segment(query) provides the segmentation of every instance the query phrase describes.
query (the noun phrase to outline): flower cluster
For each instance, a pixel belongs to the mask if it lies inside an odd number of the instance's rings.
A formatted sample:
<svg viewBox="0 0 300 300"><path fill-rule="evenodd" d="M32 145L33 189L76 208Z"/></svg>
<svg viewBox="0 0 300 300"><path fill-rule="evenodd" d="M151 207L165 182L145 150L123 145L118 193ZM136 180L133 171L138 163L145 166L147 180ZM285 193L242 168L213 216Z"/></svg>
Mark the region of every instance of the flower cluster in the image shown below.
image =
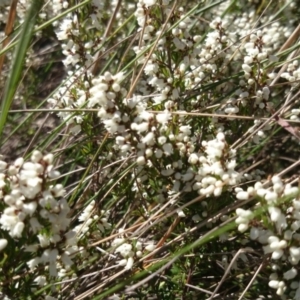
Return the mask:
<svg viewBox="0 0 300 300"><path fill-rule="evenodd" d="M111 243L111 247L113 247L114 251L114 253L119 255L121 258L118 262L119 267L120 266L124 266L125 271L126 270L130 270L134 264L134 260L137 259L141 258L144 254L143 252L150 252L154 250L155 246L154 242L149 242L151 241L144 242L140 239L135 239L131 241L123 237L117 237L119 238L115 238L113 242ZM121 233L124 230L120 230Z"/></svg>
<svg viewBox="0 0 300 300"><path fill-rule="evenodd" d="M193 189L197 188L199 193L208 196L213 195L217 197L221 195L223 190L223 187L236 185L240 182L241 174L234 170L236 166L235 155L235 150L229 149L227 143L226 143L224 134L220 132L217 136L215 140L207 141L209 142L203 141L202 144L205 149L206 157L201 155L197 158L201 164L198 170L198 173L195 178L196 182L193 187ZM189 158L192 163L196 163L194 162L191 157ZM195 154L193 158L196 158Z"/></svg>
<svg viewBox="0 0 300 300"><path fill-rule="evenodd" d="M23 158L19 158L11 165L0 159L0 198L5 206L0 217L1 229L8 232L12 239L22 241L22 255L28 251L33 258L27 261L27 266L35 272L34 281L37 286L44 286L50 282L52 276L66 279L76 278L76 273L69 273L74 263L78 259L88 258L89 253L84 246L88 237L99 238L112 226L108 221L109 211L102 210L98 216L95 207L95 201L91 202L78 217L79 224L75 226L71 225L70 208L64 196L65 191L62 185L52 183L60 174L54 167L53 162L54 156L50 154L44 155L38 151L33 151L30 161L25 162ZM3 251L12 240L0 239L0 250ZM50 278L43 272L37 272L38 265L44 265L49 273Z"/></svg>
<svg viewBox="0 0 300 300"><path fill-rule="evenodd" d="M294 87L298 86L296 82L300 79L300 71L299 62L298 60L294 60L292 63L288 64L286 71L287 72L283 72L280 76L281 78L285 79L292 84L293 88Z"/></svg>
<svg viewBox="0 0 300 300"><path fill-rule="evenodd" d="M246 200L250 197L259 197L261 205L267 206L267 214L256 214L251 210L245 210L240 208L236 210L237 218L235 223L239 224L238 229L242 233L250 229L249 236L251 240L256 241L261 244L265 254L270 256L272 260L272 268L274 272L270 276L269 287L276 289L276 293L281 296L288 290L287 281L291 281L289 291L291 296L297 298L300 292L299 282L292 281L297 276L298 272L297 266L300 260L300 249L298 243L300 235L299 229L300 227L300 210L299 189L283 182L278 176L273 176L271 187L266 187L261 182L257 182L253 187L249 186L246 192L240 188L236 189L236 197L240 200ZM266 215L268 219L267 224L265 219ZM260 208L257 205L256 209Z"/></svg>
<svg viewBox="0 0 300 300"><path fill-rule="evenodd" d="M63 263L67 268L73 264L69 257L68 249L57 249L56 245L62 243L64 239L68 240L73 235L73 231L69 229L71 220L68 216L70 209L66 199L64 199L65 190L61 184L50 184L54 179L60 175L54 168L53 163L53 154L42 155L40 151L34 151L29 162L24 162L24 158L19 158L12 164L8 164L1 160L0 187L0 197L4 202L6 206L3 211L0 218L1 228L9 233L12 238L19 239L26 235L35 237L35 243L27 246L25 251L36 252L43 248L42 255L31 260L27 263L30 268L34 268L39 264L44 264L49 265L50 275L56 276L56 261L59 255Z"/></svg>
<svg viewBox="0 0 300 300"><path fill-rule="evenodd" d="M96 236L100 237L105 231L106 230L111 228L111 225L108 221L109 215L109 211L101 210L100 213L100 217L96 212L96 205L95 201L91 201L86 207L78 218L78 221L82 223L74 227L74 231L78 234L76 234L76 239L79 239L96 234ZM92 223L96 223L96 227L91 228Z"/></svg>
<svg viewBox="0 0 300 300"><path fill-rule="evenodd" d="M62 197L65 192L61 184L46 186L47 182L56 178L59 174L54 168L52 164L53 160L53 155L49 154L44 156L38 151L34 151L29 162L24 162L24 158L19 158L12 164L8 164L2 160L0 163L1 167L0 180L0 197L7 206L1 215L0 222L3 229L8 231L12 238L20 238L25 227L25 222L29 226L29 230L35 233L39 231L42 227L36 215L50 221L55 229L55 234L64 229L70 224L66 217L69 211L68 205ZM60 222L56 221L60 218Z"/></svg>
<svg viewBox="0 0 300 300"><path fill-rule="evenodd" d="M63 108L70 109L79 109L83 107L86 103L88 96L86 89L90 86L89 80L86 80L83 75L81 68L75 72L69 72L66 80L64 85L58 89L58 90L52 97L48 99L48 102L52 107L63 110L58 113L58 115L69 127L72 134L78 134L81 130L81 125L85 117L85 113L81 112L77 113L70 111L64 111ZM74 88L70 89L71 85Z"/></svg>

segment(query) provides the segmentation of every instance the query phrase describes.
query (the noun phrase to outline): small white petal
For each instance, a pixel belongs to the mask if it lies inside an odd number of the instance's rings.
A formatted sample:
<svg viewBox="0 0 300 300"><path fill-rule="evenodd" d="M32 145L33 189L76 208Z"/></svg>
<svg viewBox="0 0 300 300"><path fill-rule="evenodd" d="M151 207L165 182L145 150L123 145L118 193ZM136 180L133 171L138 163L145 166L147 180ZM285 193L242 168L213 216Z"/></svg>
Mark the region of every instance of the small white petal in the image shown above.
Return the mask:
<svg viewBox="0 0 300 300"><path fill-rule="evenodd" d="M8 242L6 239L0 239L0 251L1 251L7 246Z"/></svg>
<svg viewBox="0 0 300 300"><path fill-rule="evenodd" d="M283 254L283 250L279 249L277 250L275 250L272 254L272 259L276 260L281 258Z"/></svg>
<svg viewBox="0 0 300 300"><path fill-rule="evenodd" d="M150 244L146 246L145 249L146 250L150 252L154 250L156 246L154 244Z"/></svg>
<svg viewBox="0 0 300 300"><path fill-rule="evenodd" d="M125 267L126 270L130 270L132 267L134 263L134 259L131 257L129 257L127 261L127 263Z"/></svg>
<svg viewBox="0 0 300 300"><path fill-rule="evenodd" d="M239 224L238 229L239 231L243 233L244 232L249 228L249 225L247 224Z"/></svg>
<svg viewBox="0 0 300 300"><path fill-rule="evenodd" d="M244 191L239 191L241 192L238 192L236 196L238 200L247 200L249 199L249 195L248 192Z"/></svg>

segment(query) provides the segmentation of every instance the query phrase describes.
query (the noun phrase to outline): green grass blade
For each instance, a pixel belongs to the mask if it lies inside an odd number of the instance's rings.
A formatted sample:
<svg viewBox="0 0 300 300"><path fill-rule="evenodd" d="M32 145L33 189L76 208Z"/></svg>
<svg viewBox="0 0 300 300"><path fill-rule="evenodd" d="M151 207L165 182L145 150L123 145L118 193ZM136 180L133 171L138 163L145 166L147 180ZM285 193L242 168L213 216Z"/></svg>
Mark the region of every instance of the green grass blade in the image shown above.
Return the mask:
<svg viewBox="0 0 300 300"><path fill-rule="evenodd" d="M22 71L24 61L26 54L33 32L36 19L44 1L42 0L33 0L31 5L28 11L24 22L22 26L22 29L19 41L16 48L12 65L9 77L6 84L4 92L4 96L2 100L0 120L0 137L2 134L3 130L7 117L7 116L19 83Z"/></svg>

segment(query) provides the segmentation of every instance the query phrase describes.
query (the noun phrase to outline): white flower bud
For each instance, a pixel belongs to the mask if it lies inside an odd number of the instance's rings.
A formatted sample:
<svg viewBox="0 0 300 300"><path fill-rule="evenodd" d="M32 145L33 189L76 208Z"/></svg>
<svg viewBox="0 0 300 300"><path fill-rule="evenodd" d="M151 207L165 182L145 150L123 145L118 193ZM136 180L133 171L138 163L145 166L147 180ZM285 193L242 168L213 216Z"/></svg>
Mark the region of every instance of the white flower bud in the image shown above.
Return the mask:
<svg viewBox="0 0 300 300"><path fill-rule="evenodd" d="M146 249L147 251L151 252L157 247L153 244L149 244L145 247L145 251Z"/></svg>
<svg viewBox="0 0 300 300"><path fill-rule="evenodd" d="M0 160L0 170L5 170L7 167L7 163L4 161Z"/></svg>
<svg viewBox="0 0 300 300"><path fill-rule="evenodd" d="M243 70L248 73L251 73L252 69L251 68L248 64L243 64L242 67Z"/></svg>
<svg viewBox="0 0 300 300"><path fill-rule="evenodd" d="M19 238L21 237L23 230L25 226L26 225L22 222L17 222L17 223L11 231L10 233L12 237Z"/></svg>
<svg viewBox="0 0 300 300"><path fill-rule="evenodd" d="M138 165L145 165L146 161L144 156L139 156L136 161Z"/></svg>
<svg viewBox="0 0 300 300"><path fill-rule="evenodd" d="M31 156L31 161L35 163L38 163L43 157L42 153L40 151L34 150Z"/></svg>
<svg viewBox="0 0 300 300"><path fill-rule="evenodd" d="M182 218L186 217L186 216L183 211L184 210L177 210L177 213L180 218Z"/></svg>
<svg viewBox="0 0 300 300"><path fill-rule="evenodd" d="M281 215L282 214L280 209L276 207L269 207L268 209L270 216L271 220L274 222L278 221L280 219Z"/></svg>
<svg viewBox="0 0 300 300"><path fill-rule="evenodd" d="M0 239L0 252L7 246L8 242L6 239Z"/></svg>
<svg viewBox="0 0 300 300"><path fill-rule="evenodd" d="M126 266L127 262L127 259L123 259L119 261L118 260L118 264L121 266Z"/></svg>
<svg viewBox="0 0 300 300"><path fill-rule="evenodd" d="M257 239L259 236L260 232L258 228L252 227L251 226L250 233L250 238L253 240Z"/></svg>
<svg viewBox="0 0 300 300"><path fill-rule="evenodd" d="M300 248L297 248L293 246L292 245L289 249L290 255L292 257L297 257L295 258L300 259Z"/></svg>
<svg viewBox="0 0 300 300"><path fill-rule="evenodd" d="M245 224L239 224L238 229L241 233L245 232L249 227L249 225L244 223Z"/></svg>
<svg viewBox="0 0 300 300"><path fill-rule="evenodd" d="M244 191L239 191L241 192L238 192L236 196L238 200L247 200L249 199L249 195L248 192Z"/></svg>
<svg viewBox="0 0 300 300"><path fill-rule="evenodd" d="M125 270L130 270L132 267L134 263L134 261L133 257L129 257L127 261L127 263L125 267Z"/></svg>
<svg viewBox="0 0 300 300"><path fill-rule="evenodd" d="M52 164L52 163L54 159L54 155L50 153L46 155L43 157L43 160L48 164Z"/></svg>
<svg viewBox="0 0 300 300"><path fill-rule="evenodd" d="M198 161L198 155L196 153L192 153L189 157L188 162L192 164L196 164Z"/></svg>
<svg viewBox="0 0 300 300"><path fill-rule="evenodd" d="M272 289L277 289L279 286L279 281L277 280L272 280L270 281L269 282L269 287L274 288Z"/></svg>
<svg viewBox="0 0 300 300"><path fill-rule="evenodd" d="M297 270L294 268L291 269L283 274L284 279L289 280L290 280L296 277L297 273Z"/></svg>

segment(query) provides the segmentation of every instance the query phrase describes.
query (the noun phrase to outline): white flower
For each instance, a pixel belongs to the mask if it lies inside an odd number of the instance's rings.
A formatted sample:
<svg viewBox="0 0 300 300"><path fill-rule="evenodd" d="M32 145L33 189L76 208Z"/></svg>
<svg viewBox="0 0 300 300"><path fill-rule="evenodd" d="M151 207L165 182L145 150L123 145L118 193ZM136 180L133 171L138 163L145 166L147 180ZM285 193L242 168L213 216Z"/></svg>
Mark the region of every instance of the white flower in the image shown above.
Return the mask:
<svg viewBox="0 0 300 300"><path fill-rule="evenodd" d="M112 247L116 247L120 245L125 242L125 239L123 238L118 238L114 239L114 240L111 244Z"/></svg>
<svg viewBox="0 0 300 300"><path fill-rule="evenodd" d="M278 221L281 215L282 214L280 209L276 207L269 207L268 210L272 221L274 222Z"/></svg>
<svg viewBox="0 0 300 300"><path fill-rule="evenodd" d="M88 220L90 217L91 213L93 210L95 206L95 202L94 200L90 202L81 214L78 219L80 222L84 222Z"/></svg>
<svg viewBox="0 0 300 300"><path fill-rule="evenodd" d="M25 252L36 252L38 250L39 246L38 244L33 244L31 245L25 245Z"/></svg>
<svg viewBox="0 0 300 300"><path fill-rule="evenodd" d="M121 266L126 266L127 262L127 259L123 259L119 261L118 260L118 264Z"/></svg>
<svg viewBox="0 0 300 300"><path fill-rule="evenodd" d="M34 258L28 261L27 263L28 267L32 270L41 262L40 258L36 257L37 258Z"/></svg>
<svg viewBox="0 0 300 300"><path fill-rule="evenodd" d="M46 277L42 275L38 276L34 279L34 281L35 283L40 286L44 286L47 282Z"/></svg>
<svg viewBox="0 0 300 300"><path fill-rule="evenodd" d="M30 218L30 219L29 223L30 221L31 230L34 232L32 233L36 233L42 229L42 225L39 222L37 218Z"/></svg>
<svg viewBox="0 0 300 300"><path fill-rule="evenodd" d="M35 212L37 208L37 202L33 201L32 202L26 203L24 203L22 208L23 212L24 212L30 216L32 216Z"/></svg>
<svg viewBox="0 0 300 300"><path fill-rule="evenodd" d="M156 2L156 0L143 0L144 4L149 7L154 5Z"/></svg>
<svg viewBox="0 0 300 300"><path fill-rule="evenodd" d="M110 132L112 134L116 133L118 130L118 124L115 120L111 119L107 120L104 120L103 122L105 126L105 127L109 133Z"/></svg>
<svg viewBox="0 0 300 300"><path fill-rule="evenodd" d="M163 112L165 113L160 113L156 115L156 118L157 122L164 125L164 124L168 123L169 119L170 121L171 115L168 111Z"/></svg>
<svg viewBox="0 0 300 300"><path fill-rule="evenodd" d="M190 181L194 176L195 174L191 171L189 169L187 173L182 175L181 178L183 182Z"/></svg>
<svg viewBox="0 0 300 300"><path fill-rule="evenodd" d="M237 196L236 194L237 199L242 200L247 200L249 199L249 195L248 192L244 191L241 191L237 193Z"/></svg>
<svg viewBox="0 0 300 300"><path fill-rule="evenodd" d="M0 239L0 252L7 246L8 242L6 239Z"/></svg>
<svg viewBox="0 0 300 300"><path fill-rule="evenodd" d="M150 145L150 146L155 144L155 137L153 132L149 132L142 140L142 142L148 145Z"/></svg>
<svg viewBox="0 0 300 300"><path fill-rule="evenodd" d="M292 246L289 248L290 256L295 258L297 259L300 259L300 248L299 248Z"/></svg>
<svg viewBox="0 0 300 300"><path fill-rule="evenodd" d="M147 148L145 151L146 158L147 157L151 157L153 154L153 150L151 148Z"/></svg>
<svg viewBox="0 0 300 300"><path fill-rule="evenodd" d="M40 246L44 248L49 246L50 244L50 240L48 236L47 235L39 234L37 236L39 240L40 244Z"/></svg>
<svg viewBox="0 0 300 300"><path fill-rule="evenodd" d="M56 264L56 263L52 261L50 262L49 263L49 275L52 277L56 277L58 274Z"/></svg>
<svg viewBox="0 0 300 300"><path fill-rule="evenodd" d="M272 289L277 289L279 286L279 281L277 280L272 280L270 281L269 282L269 287L274 288Z"/></svg>
<svg viewBox="0 0 300 300"><path fill-rule="evenodd" d="M64 196L66 192L65 189L64 189L62 184L57 184L50 188L51 191L54 195L54 197L60 197Z"/></svg>
<svg viewBox="0 0 300 300"><path fill-rule="evenodd" d="M188 161L190 162L188 163L195 164L198 162L198 155L196 153L192 153L189 157Z"/></svg>
<svg viewBox="0 0 300 300"><path fill-rule="evenodd" d="M130 256L127 260L127 263L125 267L125 270L130 270L132 267L134 263L134 259L131 257Z"/></svg>
<svg viewBox="0 0 300 300"><path fill-rule="evenodd" d="M132 245L127 243L125 243L121 245L115 250L115 253L119 253L124 257L131 256L132 252Z"/></svg>
<svg viewBox="0 0 300 300"><path fill-rule="evenodd" d="M55 262L58 255L58 250L56 249L45 249L41 257L41 261L45 263L46 262Z"/></svg>
<svg viewBox="0 0 300 300"><path fill-rule="evenodd" d="M5 170L6 169L8 164L4 161L0 160L0 171L3 170ZM3 188L1 186L0 184L0 188Z"/></svg>
<svg viewBox="0 0 300 300"><path fill-rule="evenodd" d="M245 232L249 227L250 226L246 223L241 223L240 225L239 223L238 229L241 233Z"/></svg>
<svg viewBox="0 0 300 300"><path fill-rule="evenodd" d="M35 163L41 162L40 161L43 157L42 153L40 151L36 150L34 150L31 156L31 161Z"/></svg>
<svg viewBox="0 0 300 300"><path fill-rule="evenodd" d="M165 136L160 136L158 139L158 143L162 145L166 143L167 139Z"/></svg>
<svg viewBox="0 0 300 300"><path fill-rule="evenodd" d="M148 131L149 123L147 122L142 122L144 123L137 124L135 129L138 133L142 133L143 132Z"/></svg>
<svg viewBox="0 0 300 300"><path fill-rule="evenodd" d="M144 156L140 156L136 158L138 159L136 161L138 165L145 165L146 161L145 157Z"/></svg>
<svg viewBox="0 0 300 300"><path fill-rule="evenodd" d="M178 208L177 212L178 216L182 218L186 217L186 216L183 211L183 210L180 209L180 211Z"/></svg>
<svg viewBox="0 0 300 300"><path fill-rule="evenodd" d="M235 221L238 225L239 223L238 230L241 232L245 232L249 227L249 222L253 217L253 213L249 210L244 210L240 208L238 208L237 210L236 208L236 213L238 216L238 217Z"/></svg>
<svg viewBox="0 0 300 300"><path fill-rule="evenodd" d="M10 232L10 235L15 238L20 238L22 235L23 230L25 226L26 225L22 222L17 222L17 223L14 227Z"/></svg>
<svg viewBox="0 0 300 300"><path fill-rule="evenodd" d="M255 227L251 227L250 232L250 238L253 240L257 239L259 237L260 231L259 229Z"/></svg>
<svg viewBox="0 0 300 300"><path fill-rule="evenodd" d="M73 266L73 262L70 258L69 255L65 252L61 255L61 259L66 268L69 268L72 264Z"/></svg>
<svg viewBox="0 0 300 300"><path fill-rule="evenodd" d="M169 155L173 154L173 147L171 143L165 143L162 148L163 148L164 152L166 156L171 156Z"/></svg>
<svg viewBox="0 0 300 300"><path fill-rule="evenodd" d="M291 269L283 274L284 279L289 280L290 280L296 277L297 273L298 273L297 269L293 268L291 268Z"/></svg>
<svg viewBox="0 0 300 300"><path fill-rule="evenodd" d="M187 126L180 126L179 130L185 135L187 136L191 135L191 126L189 125L185 125Z"/></svg>
<svg viewBox="0 0 300 300"><path fill-rule="evenodd" d="M21 156L20 158L16 159L14 163L14 166L18 169L23 165L24 161L24 160Z"/></svg>
<svg viewBox="0 0 300 300"><path fill-rule="evenodd" d="M214 191L214 196L218 197L219 196L222 194L222 189L223 191L222 187L216 187Z"/></svg>
<svg viewBox="0 0 300 300"><path fill-rule="evenodd" d="M161 173L163 176L167 176L166 177L171 175L175 172L174 169L165 169L161 171Z"/></svg>
<svg viewBox="0 0 300 300"><path fill-rule="evenodd" d="M155 243L150 243L145 247L145 251L146 250L150 252L151 252L157 247L153 244Z"/></svg>
<svg viewBox="0 0 300 300"><path fill-rule="evenodd" d="M278 196L276 192L268 191L267 192L265 196L265 199L269 202L275 202L277 200Z"/></svg>
<svg viewBox="0 0 300 300"><path fill-rule="evenodd" d="M275 259L276 260L282 257L283 253L283 250L282 249L279 249L275 250L272 254L272 259Z"/></svg>

